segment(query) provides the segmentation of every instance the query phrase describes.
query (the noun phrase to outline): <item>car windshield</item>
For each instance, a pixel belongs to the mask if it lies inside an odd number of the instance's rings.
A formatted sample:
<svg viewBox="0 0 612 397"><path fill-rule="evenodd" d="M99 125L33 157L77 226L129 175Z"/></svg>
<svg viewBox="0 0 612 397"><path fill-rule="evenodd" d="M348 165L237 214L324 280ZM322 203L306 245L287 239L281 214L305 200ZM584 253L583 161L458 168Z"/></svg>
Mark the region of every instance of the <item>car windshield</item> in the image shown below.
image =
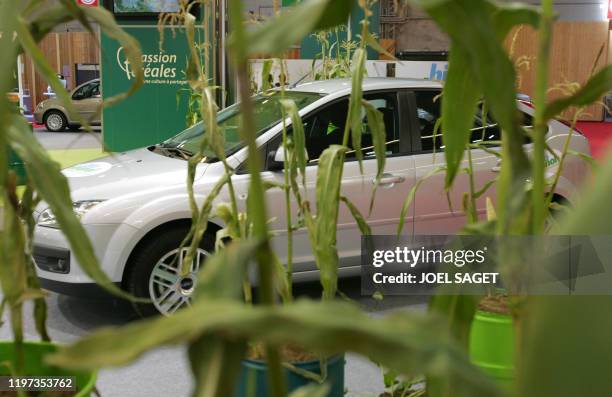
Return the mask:
<svg viewBox="0 0 612 397"><path fill-rule="evenodd" d="M258 136L281 121L282 114L279 100L281 96L280 91L274 91L265 95L258 95L253 97L255 125L255 129ZM243 145L239 135L240 121L240 108L238 103L219 112L217 120L220 130L224 137L224 142L226 157L239 150ZM187 154L197 153L205 131L204 123L200 122L167 140L160 145L163 148L177 149ZM303 92L285 91L285 99L294 100L299 110L321 98L323 94ZM205 154L209 161L216 161L216 156L208 150Z"/></svg>

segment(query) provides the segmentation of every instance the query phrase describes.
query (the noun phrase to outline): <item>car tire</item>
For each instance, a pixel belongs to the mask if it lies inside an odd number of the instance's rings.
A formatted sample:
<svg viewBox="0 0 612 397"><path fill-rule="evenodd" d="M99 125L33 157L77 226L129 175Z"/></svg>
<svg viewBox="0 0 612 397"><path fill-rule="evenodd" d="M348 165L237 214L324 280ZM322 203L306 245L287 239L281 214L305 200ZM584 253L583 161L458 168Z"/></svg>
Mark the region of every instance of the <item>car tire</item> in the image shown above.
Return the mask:
<svg viewBox="0 0 612 397"><path fill-rule="evenodd" d="M65 115L61 111L55 110L51 110L46 113L44 117L44 123L48 131L53 132L60 132L65 130L68 124Z"/></svg>
<svg viewBox="0 0 612 397"><path fill-rule="evenodd" d="M181 243L187 234L189 229L182 227L176 227L157 234L144 243L131 258L124 286L128 292L137 297L150 299L153 303L142 303L132 302L133 307L139 316L144 317L162 314L169 315L181 308L189 305L191 294L195 286L195 276L207 256L214 251L215 237L213 233L205 233L200 244L195 261L200 266L192 266L192 271L188 276L181 279L178 275L181 266L174 260ZM185 254L187 247L181 251Z"/></svg>

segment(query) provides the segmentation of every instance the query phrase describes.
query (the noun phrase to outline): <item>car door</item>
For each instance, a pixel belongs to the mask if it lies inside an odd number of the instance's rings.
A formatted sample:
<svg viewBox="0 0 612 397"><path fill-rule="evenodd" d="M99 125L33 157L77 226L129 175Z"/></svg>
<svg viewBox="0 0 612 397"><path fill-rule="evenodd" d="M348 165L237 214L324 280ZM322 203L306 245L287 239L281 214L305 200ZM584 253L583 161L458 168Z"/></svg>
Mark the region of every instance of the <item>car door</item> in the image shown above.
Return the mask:
<svg viewBox="0 0 612 397"><path fill-rule="evenodd" d="M387 159L383 177L377 191L371 214L369 211L377 169L377 163L374 154L371 132L367 126L367 119L364 112L364 128L362 132L363 175L360 171L354 150L348 151L343 174L341 193L351 201L367 219L374 234L395 234L403 200L407 196L415 181L414 166L409 153L409 134L401 134L402 122L399 96L397 91L365 93L364 97L382 113L386 128ZM306 168L306 188L302 193L314 210L316 201L316 190L317 160L324 150L332 144L341 144L346 120L349 99L345 97L326 105L303 118L309 162ZM356 222L347 207L341 202L338 220L337 246L341 260L340 266L344 268L360 265L361 244L361 233ZM282 260L286 262L287 249L286 216L284 201L284 193L279 189L269 189L268 194L268 202L273 204L270 208L270 214L273 218L272 226L276 234L274 245ZM314 258L306 229L301 229L294 232L293 259L295 272L316 270ZM269 182L284 183L284 171L265 171L262 176ZM279 136L269 142L265 158L270 159L273 152L279 148L283 136ZM407 216L406 229L412 231L412 211ZM296 219L297 211L295 202L292 200L293 219Z"/></svg>
<svg viewBox="0 0 612 397"><path fill-rule="evenodd" d="M434 126L440 115L440 89L426 89L422 90L414 90L409 99L411 105L412 135L416 178L423 181L415 194L414 234L452 234L457 232L465 225L466 218L462 205L464 194L470 191L469 176L462 170L468 167L467 155L460 166L460 170L450 191L445 191L445 166L444 145L440 129L434 137ZM471 143L488 142L489 152L479 149L471 150L474 173L474 183L475 191L479 191L496 178L499 170L498 157L490 152L498 150L496 142L500 140L497 124L490 121L484 122L480 118L480 112L475 117L471 137ZM476 202L480 218L484 216L486 205L486 197L495 198L495 183Z"/></svg>
<svg viewBox="0 0 612 397"><path fill-rule="evenodd" d="M97 112L101 99L99 88L99 81L94 81L80 87L73 93L72 98L73 105L76 110L83 118L91 123L100 123L100 114Z"/></svg>

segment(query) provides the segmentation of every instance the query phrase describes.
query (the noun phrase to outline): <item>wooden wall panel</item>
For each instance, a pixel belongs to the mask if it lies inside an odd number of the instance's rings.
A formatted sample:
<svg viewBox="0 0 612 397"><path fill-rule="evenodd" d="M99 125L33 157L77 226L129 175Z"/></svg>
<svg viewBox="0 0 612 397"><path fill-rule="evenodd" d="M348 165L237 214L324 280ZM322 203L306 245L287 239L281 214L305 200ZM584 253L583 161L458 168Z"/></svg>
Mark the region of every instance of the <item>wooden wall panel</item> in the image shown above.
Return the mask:
<svg viewBox="0 0 612 397"><path fill-rule="evenodd" d="M87 32L63 32L49 34L39 43L39 47L54 70L58 73L64 74L66 78L68 90L74 89L76 82L76 64L100 64L100 53L97 35L94 36ZM32 96L34 106L47 97L42 94L46 91L48 84L39 74L34 72L33 65L31 61L28 57L24 57L24 87L29 91Z"/></svg>
<svg viewBox="0 0 612 397"><path fill-rule="evenodd" d="M609 30L607 21L597 22L564 22L555 23L550 57L549 100L566 95L554 87L561 84L574 83L583 84L587 81L592 69L597 70L609 62ZM509 34L506 44L514 60L523 63L519 68L519 91L531 96L533 92L535 76L535 65L538 41L537 32L528 26L522 26ZM595 120L599 121L603 119L603 107L599 105L592 105L587 108L580 120ZM568 118L572 117L575 109L563 114L563 117ZM597 65L593 66L602 47L604 47Z"/></svg>

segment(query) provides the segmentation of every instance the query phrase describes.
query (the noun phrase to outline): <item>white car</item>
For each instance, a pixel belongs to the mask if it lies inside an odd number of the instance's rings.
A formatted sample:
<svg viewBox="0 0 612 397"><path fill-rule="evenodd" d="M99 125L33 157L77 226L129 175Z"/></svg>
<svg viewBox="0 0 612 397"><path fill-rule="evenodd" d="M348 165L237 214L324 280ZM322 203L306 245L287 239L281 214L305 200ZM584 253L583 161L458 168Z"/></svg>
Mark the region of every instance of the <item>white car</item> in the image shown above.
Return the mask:
<svg viewBox="0 0 612 397"><path fill-rule="evenodd" d="M102 268L113 281L136 296L150 297L153 304L136 306L140 314L171 313L188 303L194 287L194 274L214 246L215 232L224 226L219 219L212 218L190 276L181 278L174 258L189 227L191 218L186 187L187 165L185 157L197 150L204 128L199 124L158 145L118 154L63 170L70 184L74 208L93 244ZM373 210L368 219L374 234L385 235L395 234L402 205L411 189L419 179L444 163L443 146L440 138L433 138L433 127L440 114L440 100L434 100L443 88L436 81L366 78L363 84L365 98L383 113L387 137L387 163ZM306 143L310 164L306 169L308 186L314 187L318 157L328 145L341 143L351 85L349 79L307 83L288 90L285 95L296 102L305 125ZM47 289L71 295L91 295L99 290L80 268L52 213L43 206L38 209L38 223L35 233L35 257L42 286ZM444 187L444 173L439 173L427 179L420 187L405 221L404 234L453 234L466 222L461 209L462 194L469 190L466 174L459 175L450 196L452 207L448 202ZM276 152L281 141L282 125L277 94L254 97L259 150L264 165L263 180L283 182L282 162ZM363 134L363 176L353 154L347 156L341 191L366 215L368 211L376 169L371 134L366 128ZM219 112L219 124L225 133L228 161L238 172L232 177L241 209L245 208L249 178L245 163L247 151L239 140L239 108L235 105ZM360 269L360 231L347 208L341 205L338 223L338 247L341 260L340 276L357 275ZM283 191L271 188L267 193L271 227L277 233L273 243L282 261L286 257L286 220ZM318 276L306 230L294 233L294 277L296 281L312 280ZM555 193L557 199L570 201L588 172L588 165L577 156L569 156ZM225 171L222 164L212 157L197 167L195 190L200 203ZM498 157L476 148L472 152L477 190L496 177L499 170ZM500 138L500 129L492 120L483 121L477 111L475 118L472 141L488 141L494 151ZM549 146L560 152L570 129L560 122L551 121L547 138ZM571 137L570 150L589 154L590 150L586 138L577 133ZM516 101L526 126L531 125L533 111L527 103ZM547 172L552 175L558 166L555 157L547 156ZM307 199L314 203L315 188L309 188ZM225 189L216 202L229 202ZM484 214L485 197L477 202ZM495 199L494 186L487 195Z"/></svg>

